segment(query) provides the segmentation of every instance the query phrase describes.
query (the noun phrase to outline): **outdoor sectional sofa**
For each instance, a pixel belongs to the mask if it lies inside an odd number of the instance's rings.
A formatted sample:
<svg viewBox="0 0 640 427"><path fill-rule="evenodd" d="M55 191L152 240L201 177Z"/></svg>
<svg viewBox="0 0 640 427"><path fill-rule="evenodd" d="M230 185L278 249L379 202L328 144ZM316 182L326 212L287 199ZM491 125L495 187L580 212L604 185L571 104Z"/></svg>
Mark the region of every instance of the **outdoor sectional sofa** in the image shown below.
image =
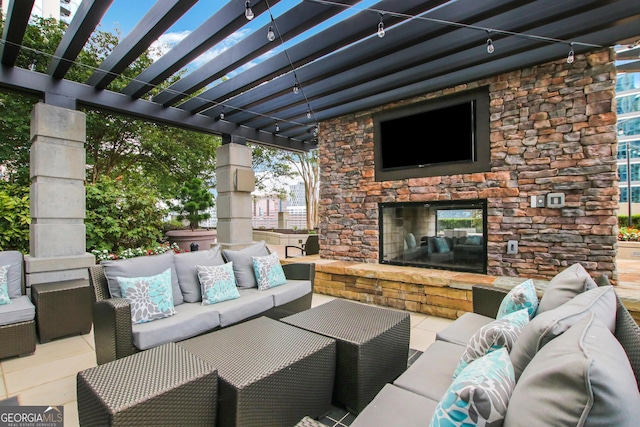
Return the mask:
<svg viewBox="0 0 640 427"><path fill-rule="evenodd" d="M473 286L473 312L465 314L437 334L436 341L401 375L392 383L387 384L354 420L351 427L453 425L522 426L636 426L640 417L640 329L620 300L605 275L594 281L579 264L573 264L550 281L541 299L535 298L535 307L525 313L534 315L517 325L504 319L519 317L517 313L504 316L504 306L511 296L522 303L527 298L514 289L509 292L486 286ZM494 373L512 366L513 379ZM502 321L494 318L503 314ZM469 361L470 355L477 359Z"/></svg>
<svg viewBox="0 0 640 427"><path fill-rule="evenodd" d="M218 245L208 250L174 254L171 250L163 254L120 260L103 261L98 265L89 268L90 282L95 300L92 312L97 361L99 365L169 342L176 342L261 316L278 319L310 308L315 274L315 265L311 263L301 263L281 265L287 283L265 289L258 289L253 266L254 257L262 259L277 258L277 254L271 254L263 241L240 250L222 250ZM140 323L132 322L132 310L128 300L122 297L119 280L153 277L168 270L171 270L171 287L174 315ZM196 266L226 266L231 266L239 297L207 305L203 304L201 286Z"/></svg>

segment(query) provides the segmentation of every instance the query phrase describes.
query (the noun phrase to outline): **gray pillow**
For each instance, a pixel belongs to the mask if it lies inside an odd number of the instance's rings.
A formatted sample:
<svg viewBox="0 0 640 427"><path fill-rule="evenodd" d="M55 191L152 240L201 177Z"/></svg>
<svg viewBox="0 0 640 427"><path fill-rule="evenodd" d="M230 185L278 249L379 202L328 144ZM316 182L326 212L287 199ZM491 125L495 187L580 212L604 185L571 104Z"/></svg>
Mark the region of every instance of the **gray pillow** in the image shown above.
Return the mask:
<svg viewBox="0 0 640 427"><path fill-rule="evenodd" d="M576 263L556 275L549 283L540 301L538 308L537 313L541 313L558 307L570 300L577 295L598 286L581 264Z"/></svg>
<svg viewBox="0 0 640 427"><path fill-rule="evenodd" d="M564 332L580 320L591 313L595 313L596 317L607 326L612 333L615 329L615 321L617 308L615 291L611 285L590 290L576 296L570 301L555 309L536 315L522 330L511 351L510 355L514 369L515 375L517 381L525 368L543 346Z"/></svg>
<svg viewBox="0 0 640 427"><path fill-rule="evenodd" d="M202 300L201 286L198 278L198 274L195 265L210 266L224 265L224 261L221 254L221 249L219 245L216 245L209 250L181 253L175 254L174 260L179 284L185 302L198 302Z"/></svg>
<svg viewBox="0 0 640 427"><path fill-rule="evenodd" d="M237 286L241 288L257 288L257 283L253 267L252 256L265 256L270 254L264 241L262 241L240 250L235 250L223 249L223 257L229 262L233 262L233 268Z"/></svg>
<svg viewBox="0 0 640 427"><path fill-rule="evenodd" d="M640 396L632 369L624 349L604 324L598 320L594 313L590 313L539 351L521 375L510 398L504 424L513 427L537 425L554 426L576 426L603 427L637 426L640 418Z"/></svg>
<svg viewBox="0 0 640 427"><path fill-rule="evenodd" d="M9 298L19 298L22 294L21 283L22 285L23 265L23 256L21 252L17 251L0 251L0 266L9 265L7 281Z"/></svg>
<svg viewBox="0 0 640 427"><path fill-rule="evenodd" d="M152 276L162 273L169 267L171 270L172 292L174 306L183 303L183 299L179 284L174 261L174 251L169 251L159 255L143 256L121 260L109 260L101 261L108 284L110 294L112 298L122 298L119 284L116 278L119 277L130 278Z"/></svg>

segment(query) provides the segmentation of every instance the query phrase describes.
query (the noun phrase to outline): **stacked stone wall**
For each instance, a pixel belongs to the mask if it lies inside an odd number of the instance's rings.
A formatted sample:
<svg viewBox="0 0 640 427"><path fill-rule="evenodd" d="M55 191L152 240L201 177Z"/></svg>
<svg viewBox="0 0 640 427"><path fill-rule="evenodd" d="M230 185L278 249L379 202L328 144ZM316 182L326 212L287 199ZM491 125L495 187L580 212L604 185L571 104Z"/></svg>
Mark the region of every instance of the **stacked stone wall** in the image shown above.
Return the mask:
<svg viewBox="0 0 640 427"><path fill-rule="evenodd" d="M551 278L566 266L579 262L595 275L604 274L616 280L617 215L619 195L616 158L617 149L614 52L607 49L577 56L574 64L567 64L564 59L439 91L384 107L326 121L321 124L319 146L321 163L320 212L321 257L332 259L377 263L379 247L378 204L384 202L484 199L488 201L488 275ZM374 158L373 113L483 86L488 86L490 94L491 171L485 173L457 174L453 165L451 175L379 182L375 181ZM530 196L556 192L565 193L565 208L530 208ZM519 241L519 252L514 255L505 254L508 239ZM411 149L425 149L400 140L397 148L411 155ZM446 129L424 130L446 135Z"/></svg>

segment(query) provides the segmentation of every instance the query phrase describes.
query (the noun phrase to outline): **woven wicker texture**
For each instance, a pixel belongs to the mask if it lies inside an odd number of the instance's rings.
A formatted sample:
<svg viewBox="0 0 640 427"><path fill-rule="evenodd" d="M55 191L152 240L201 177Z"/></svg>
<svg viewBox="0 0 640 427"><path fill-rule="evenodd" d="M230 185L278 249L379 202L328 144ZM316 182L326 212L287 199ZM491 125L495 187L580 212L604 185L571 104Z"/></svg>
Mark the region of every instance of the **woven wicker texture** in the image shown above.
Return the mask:
<svg viewBox="0 0 640 427"><path fill-rule="evenodd" d="M218 380L216 368L172 342L107 364L79 372L77 378L78 408L80 425L85 426L210 426L215 425Z"/></svg>
<svg viewBox="0 0 640 427"><path fill-rule="evenodd" d="M181 342L177 344L206 360L218 368L219 385L218 426L292 426L306 415L318 418L330 409L335 363L336 345L334 340L287 325L265 317L261 317L250 321Z"/></svg>
<svg viewBox="0 0 640 427"><path fill-rule="evenodd" d="M474 313L490 317L495 318L499 309L501 302L508 292L506 290L498 289L494 287L478 285L474 285L472 288L473 308Z"/></svg>
<svg viewBox="0 0 640 427"><path fill-rule="evenodd" d="M9 357L27 355L35 352L36 344L36 323L33 319L32 321L22 322L0 326L0 359Z"/></svg>
<svg viewBox="0 0 640 427"><path fill-rule="evenodd" d="M89 283L85 280L71 280L59 282L35 284L31 286L31 297L36 309L36 318L38 334L40 342L47 342L55 338L76 334L86 334L90 332L92 323L91 312L91 294Z"/></svg>
<svg viewBox="0 0 640 427"><path fill-rule="evenodd" d="M617 296L617 310L615 335L627 354L638 384L640 390L640 328L629 312Z"/></svg>
<svg viewBox="0 0 640 427"><path fill-rule="evenodd" d="M309 310L281 319L285 323L333 338L337 340L337 363L333 399L336 403L346 406L350 411L358 413L370 402L386 383L391 382L406 370L409 347L410 329L410 317L408 313L356 303L344 300L334 300Z"/></svg>

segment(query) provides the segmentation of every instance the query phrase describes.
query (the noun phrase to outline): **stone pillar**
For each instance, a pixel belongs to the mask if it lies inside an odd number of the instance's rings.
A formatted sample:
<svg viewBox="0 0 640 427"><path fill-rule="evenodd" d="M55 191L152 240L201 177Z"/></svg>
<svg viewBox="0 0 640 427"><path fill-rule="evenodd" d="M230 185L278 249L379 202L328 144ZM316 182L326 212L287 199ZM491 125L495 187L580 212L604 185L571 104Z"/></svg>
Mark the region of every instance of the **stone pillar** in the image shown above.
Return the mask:
<svg viewBox="0 0 640 427"><path fill-rule="evenodd" d="M86 138L86 122L84 113L38 102L32 111L31 118L31 134L30 173L31 178L30 197L30 254L25 257L26 282L28 286L38 283L53 282L75 279L88 279L87 267L95 264L94 255L86 253L86 238L84 221L86 204L84 183L86 158L84 145Z"/></svg>
<svg viewBox="0 0 640 427"><path fill-rule="evenodd" d="M218 194L216 205L218 219L217 226L217 242L224 248L240 248L253 243L252 218L252 202L251 193L255 187L255 177L251 168L252 162L252 151L246 144L245 139L234 135L223 135L223 145L217 149L217 161L216 170Z"/></svg>

